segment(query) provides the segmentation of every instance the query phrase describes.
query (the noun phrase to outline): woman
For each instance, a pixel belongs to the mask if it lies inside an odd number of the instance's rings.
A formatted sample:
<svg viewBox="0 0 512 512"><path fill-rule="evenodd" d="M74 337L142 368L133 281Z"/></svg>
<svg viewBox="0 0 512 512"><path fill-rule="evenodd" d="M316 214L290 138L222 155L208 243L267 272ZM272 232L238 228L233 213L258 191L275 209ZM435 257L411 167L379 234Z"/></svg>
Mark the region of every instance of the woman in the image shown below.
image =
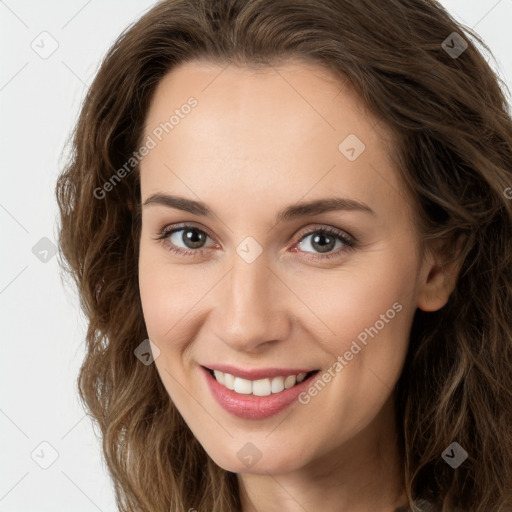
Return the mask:
<svg viewBox="0 0 512 512"><path fill-rule="evenodd" d="M437 2L430 0L345 1L163 0L120 36L106 57L87 96L75 131L73 156L56 184L61 217L60 247L88 315L87 354L79 376L80 396L101 428L105 458L114 481L119 509L129 511L431 511L503 511L512 506L512 201L512 123L499 80L469 38L478 36L455 22Z"/></svg>

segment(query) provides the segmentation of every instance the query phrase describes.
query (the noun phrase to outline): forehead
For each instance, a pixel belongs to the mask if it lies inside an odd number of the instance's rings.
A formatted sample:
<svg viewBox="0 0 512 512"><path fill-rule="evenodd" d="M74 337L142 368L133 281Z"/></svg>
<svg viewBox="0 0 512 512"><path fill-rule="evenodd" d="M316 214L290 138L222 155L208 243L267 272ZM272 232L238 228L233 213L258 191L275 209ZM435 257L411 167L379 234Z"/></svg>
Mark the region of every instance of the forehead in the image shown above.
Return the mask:
<svg viewBox="0 0 512 512"><path fill-rule="evenodd" d="M210 136L223 135L226 127L233 142L247 142L246 134L259 135L261 140L278 144L272 137L272 128L283 129L282 137L289 135L324 135L329 133L339 138L347 130L367 136L367 142L371 143L379 137L387 137L386 129L367 134L368 130L377 124L377 120L366 110L362 101L346 79L337 78L322 67L308 63L291 61L278 67L272 66L253 68L217 64L205 61L193 61L178 66L162 79L155 90L145 125L147 135L163 121L168 120L175 110L180 110L190 97L197 98L198 108L194 108L195 128L216 129ZM232 130L236 121L236 131Z"/></svg>
<svg viewBox="0 0 512 512"><path fill-rule="evenodd" d="M156 144L141 164L141 187L148 193L182 186L179 177L185 178L189 188L205 196L215 185L232 187L232 192L239 196L255 197L258 193L280 197L285 189L290 199L298 199L306 194L312 197L334 191L349 193L366 202L378 202L400 188L389 154L393 149L393 140L388 130L371 115L348 82L336 77L320 66L299 62L257 69L199 61L182 64L166 75L156 88L145 123L144 140L150 136Z"/></svg>

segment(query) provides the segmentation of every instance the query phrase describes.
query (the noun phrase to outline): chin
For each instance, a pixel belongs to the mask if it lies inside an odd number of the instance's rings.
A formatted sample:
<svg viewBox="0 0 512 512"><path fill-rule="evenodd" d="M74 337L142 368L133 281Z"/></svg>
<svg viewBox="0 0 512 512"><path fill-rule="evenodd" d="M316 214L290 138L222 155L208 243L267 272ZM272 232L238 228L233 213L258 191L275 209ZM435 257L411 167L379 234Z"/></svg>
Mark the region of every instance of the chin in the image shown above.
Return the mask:
<svg viewBox="0 0 512 512"><path fill-rule="evenodd" d="M305 466L308 462L302 457L298 458L298 455L304 455L300 449L292 450L294 453L278 452L270 446L260 451L256 448L255 444L249 442L242 444L242 448L233 453L232 446L227 447L228 452L218 453L218 449L213 453L207 450L207 453L218 466L227 471L239 474L260 474L264 475L273 474L286 474L297 470Z"/></svg>

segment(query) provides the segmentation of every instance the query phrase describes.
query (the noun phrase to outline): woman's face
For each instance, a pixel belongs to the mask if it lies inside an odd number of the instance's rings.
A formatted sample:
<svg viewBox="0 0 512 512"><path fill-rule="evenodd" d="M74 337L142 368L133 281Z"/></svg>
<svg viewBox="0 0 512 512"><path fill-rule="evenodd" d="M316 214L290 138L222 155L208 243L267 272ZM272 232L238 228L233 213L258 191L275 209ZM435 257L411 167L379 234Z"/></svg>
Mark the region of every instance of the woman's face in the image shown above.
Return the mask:
<svg viewBox="0 0 512 512"><path fill-rule="evenodd" d="M141 165L141 195L143 210L139 267L141 300L149 338L157 347L155 365L170 396L195 436L218 465L231 471L275 474L296 470L329 453L370 437L376 440L389 425L393 389L403 366L412 319L429 269L418 258L411 209L389 156L385 130L366 112L353 90L318 67L297 62L261 71L193 61L175 69L160 82L146 120L144 141L149 151ZM219 370L220 384L206 368Z"/></svg>

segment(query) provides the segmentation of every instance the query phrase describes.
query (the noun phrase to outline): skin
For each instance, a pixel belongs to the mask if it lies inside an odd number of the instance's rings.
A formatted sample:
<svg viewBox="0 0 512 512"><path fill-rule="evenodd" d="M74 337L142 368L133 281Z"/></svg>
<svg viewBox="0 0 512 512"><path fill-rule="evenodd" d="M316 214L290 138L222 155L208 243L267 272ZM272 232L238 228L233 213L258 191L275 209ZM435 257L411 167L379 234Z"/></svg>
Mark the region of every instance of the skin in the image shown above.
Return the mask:
<svg viewBox="0 0 512 512"><path fill-rule="evenodd" d="M411 205L388 153L394 148L388 130L365 110L356 92L319 66L294 60L261 70L196 61L176 67L159 83L146 120L145 138L193 95L199 103L141 162L141 203L154 193L167 193L205 202L216 214L211 218L152 203L143 207L139 268L140 294L149 337L161 352L154 362L167 391L197 439L217 465L238 475L244 512L326 510L391 512L407 503L403 489L402 456L397 445L393 390L403 366L415 308L431 311L442 308L451 293L457 268L444 268L434 245L422 262L418 255ZM245 368L278 367L327 369L350 348L352 342L397 302L403 307L308 404L295 403L277 415L263 420L240 419L227 413L215 402L198 370L198 364L226 363ZM335 195L368 204L375 214L356 211L332 211L275 223L276 212L289 205ZM168 251L172 241L157 239L163 229L184 222L207 234L200 255L178 255ZM356 247L344 251L340 240L332 250L333 258L315 261L309 257L323 254L313 242L315 229L332 227L357 239ZM355 161L349 161L337 147L350 134L355 134L367 147ZM263 252L250 264L235 249L249 235L256 240ZM250 441L262 455L258 462L248 468L236 453ZM183 241L181 230L171 238L177 248L199 251Z"/></svg>

